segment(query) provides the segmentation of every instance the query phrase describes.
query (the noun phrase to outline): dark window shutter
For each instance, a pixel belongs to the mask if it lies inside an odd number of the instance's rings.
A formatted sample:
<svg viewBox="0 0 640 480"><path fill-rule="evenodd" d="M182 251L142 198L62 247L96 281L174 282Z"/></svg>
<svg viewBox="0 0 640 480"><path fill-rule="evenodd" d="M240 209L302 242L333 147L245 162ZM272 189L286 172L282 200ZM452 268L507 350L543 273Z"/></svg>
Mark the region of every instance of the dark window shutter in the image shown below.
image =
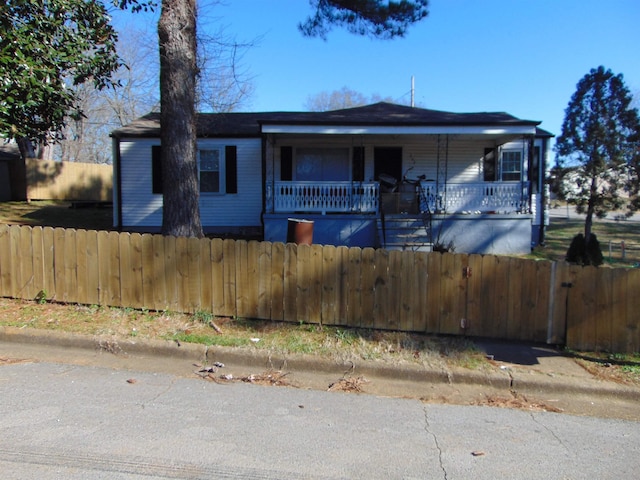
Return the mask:
<svg viewBox="0 0 640 480"><path fill-rule="evenodd" d="M364 147L360 146L361 147L354 147L353 150L352 173L352 181L364 181L364 169L365 165L364 158Z"/></svg>
<svg viewBox="0 0 640 480"><path fill-rule="evenodd" d="M280 177L281 181L292 181L293 161L293 148L289 146L281 146L281 154L280 158L281 162L281 173Z"/></svg>
<svg viewBox="0 0 640 480"><path fill-rule="evenodd" d="M152 194L163 194L163 179L162 175L161 152L161 146L152 146Z"/></svg>
<svg viewBox="0 0 640 480"><path fill-rule="evenodd" d="M238 193L237 182L237 146L225 146L225 169L226 191L227 194L234 193Z"/></svg>
<svg viewBox="0 0 640 480"><path fill-rule="evenodd" d="M496 181L497 166L496 162L497 158L495 148L485 148L484 150L483 163L484 181L491 182Z"/></svg>

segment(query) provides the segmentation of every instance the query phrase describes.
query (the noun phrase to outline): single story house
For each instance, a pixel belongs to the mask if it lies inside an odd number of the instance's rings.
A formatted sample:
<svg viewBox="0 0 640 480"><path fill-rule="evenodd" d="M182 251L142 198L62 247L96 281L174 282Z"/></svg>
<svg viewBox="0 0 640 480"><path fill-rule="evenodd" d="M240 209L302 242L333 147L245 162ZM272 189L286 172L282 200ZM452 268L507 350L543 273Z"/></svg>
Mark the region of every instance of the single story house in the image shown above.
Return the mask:
<svg viewBox="0 0 640 480"><path fill-rule="evenodd" d="M200 113L197 120L201 220L206 233L257 237L276 242L291 241L292 226L313 221L313 243L380 248L424 250L446 248L465 253L500 254L525 253L544 240L548 194L545 181L551 134L537 127L540 122L520 119L506 113L452 113L383 102L361 107L322 112ZM122 230L152 232L161 228L163 197L155 178L160 165L160 115L154 112L112 132L114 179L114 225Z"/></svg>

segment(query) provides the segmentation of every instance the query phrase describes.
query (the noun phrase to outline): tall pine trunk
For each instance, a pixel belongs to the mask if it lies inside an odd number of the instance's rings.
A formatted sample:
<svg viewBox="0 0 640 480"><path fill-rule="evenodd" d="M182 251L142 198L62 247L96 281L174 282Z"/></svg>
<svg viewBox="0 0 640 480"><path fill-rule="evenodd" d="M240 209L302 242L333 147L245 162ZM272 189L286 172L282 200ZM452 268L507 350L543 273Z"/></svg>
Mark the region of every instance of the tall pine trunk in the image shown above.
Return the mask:
<svg viewBox="0 0 640 480"><path fill-rule="evenodd" d="M161 14L158 25L160 52L161 128L161 156L163 187L163 220L162 233L166 235L196 237L203 237L199 207L199 186L197 170L195 92L197 71L196 56L196 0L163 0Z"/></svg>

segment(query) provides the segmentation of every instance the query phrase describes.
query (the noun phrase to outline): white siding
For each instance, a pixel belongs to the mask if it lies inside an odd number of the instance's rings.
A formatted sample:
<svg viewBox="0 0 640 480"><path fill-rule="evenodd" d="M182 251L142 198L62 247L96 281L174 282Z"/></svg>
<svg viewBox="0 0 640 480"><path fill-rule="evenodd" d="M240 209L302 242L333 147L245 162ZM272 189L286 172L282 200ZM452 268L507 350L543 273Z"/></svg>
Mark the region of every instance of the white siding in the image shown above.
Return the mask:
<svg viewBox="0 0 640 480"><path fill-rule="evenodd" d="M248 226L259 226L262 200L261 139L207 139L198 142L198 148L235 145L237 149L237 194L205 194L200 197L201 220L203 227ZM162 223L162 195L152 194L152 169L151 146L160 144L159 139L137 139L120 142L121 159L122 211L122 227L160 227Z"/></svg>
<svg viewBox="0 0 640 480"><path fill-rule="evenodd" d="M198 148L207 148L207 146L216 146L235 145L237 149L237 181L238 193L221 195L214 194L200 195L201 220L203 227L212 226L216 227L225 226L259 226L261 222L260 217L262 206L262 178L261 155L261 139L216 139L214 140L201 140L198 144Z"/></svg>
<svg viewBox="0 0 640 480"><path fill-rule="evenodd" d="M152 190L152 169L151 146L160 144L158 139L143 139L132 141L120 141L120 163L122 227L159 227L162 223L162 195L153 195Z"/></svg>

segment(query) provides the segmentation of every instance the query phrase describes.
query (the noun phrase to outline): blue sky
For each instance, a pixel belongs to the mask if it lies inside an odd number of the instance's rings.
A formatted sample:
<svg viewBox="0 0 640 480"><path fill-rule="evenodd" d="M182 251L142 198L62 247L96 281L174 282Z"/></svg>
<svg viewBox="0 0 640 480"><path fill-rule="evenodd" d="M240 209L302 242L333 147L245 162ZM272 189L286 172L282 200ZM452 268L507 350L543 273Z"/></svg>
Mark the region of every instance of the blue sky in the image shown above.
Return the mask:
<svg viewBox="0 0 640 480"><path fill-rule="evenodd" d="M542 121L541 127L559 136L565 109L578 81L592 68L602 65L616 73L622 73L630 90L640 98L640 0L431 0L429 17L410 29L406 38L384 41L358 37L337 28L330 33L327 40L303 38L296 27L311 11L307 0L228 0L219 5L200 0L200 9L204 30L215 29L220 22L239 41L248 41L261 36L261 41L244 55L241 63L253 78L255 92L244 109L254 111L303 110L307 97L325 91L329 92L346 87L368 96L375 94L406 103L410 101L411 77L415 77L415 98L417 106L456 112L505 111L520 118Z"/></svg>

